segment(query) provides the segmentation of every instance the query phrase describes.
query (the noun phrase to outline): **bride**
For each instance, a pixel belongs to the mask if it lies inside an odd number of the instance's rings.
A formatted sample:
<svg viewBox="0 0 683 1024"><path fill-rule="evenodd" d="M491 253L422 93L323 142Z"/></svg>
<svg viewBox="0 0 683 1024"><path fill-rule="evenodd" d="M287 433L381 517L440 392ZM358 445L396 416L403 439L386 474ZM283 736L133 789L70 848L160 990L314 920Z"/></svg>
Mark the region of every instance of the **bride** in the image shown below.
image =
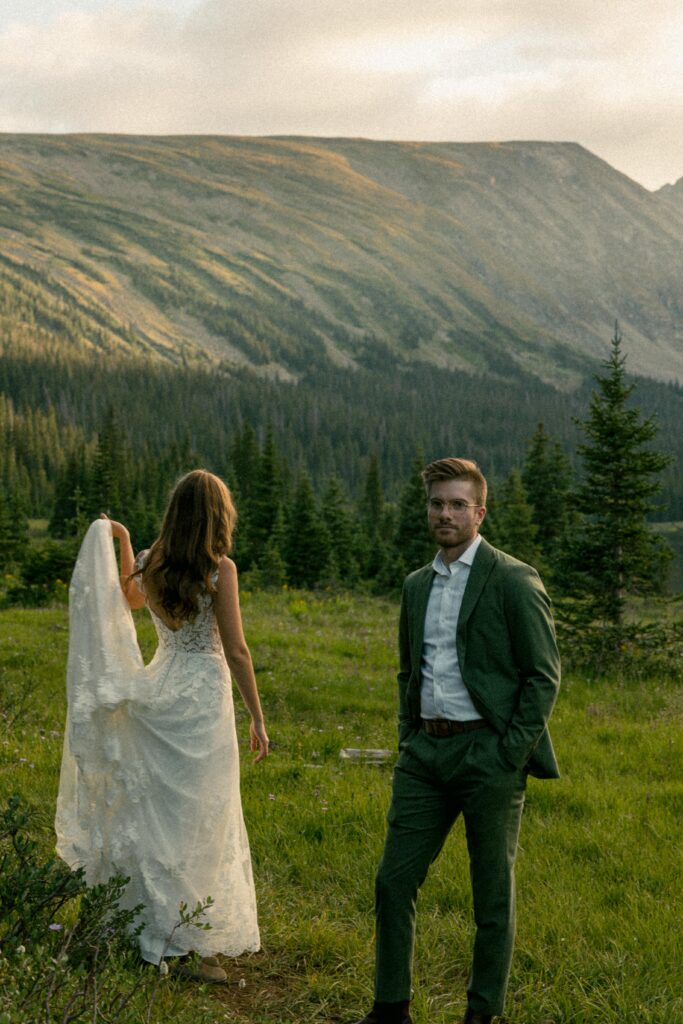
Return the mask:
<svg viewBox="0 0 683 1024"><path fill-rule="evenodd" d="M228 489L219 478L201 469L183 476L172 492L158 539L135 560L127 527L104 516L91 525L83 541L70 586L70 637L67 673L68 713L56 816L57 852L71 867L84 866L89 884L101 883L117 872L129 877L125 898L127 908L142 903L140 949L143 959L158 964L163 957L198 952L203 959L193 975L207 982L227 979L213 954L235 955L260 948L249 846L241 810L238 751L230 680L232 675L251 717L250 746L259 762L268 754L268 740L249 651L243 635L235 564L227 557L237 516ZM130 610L147 604L158 636L158 647L151 663L144 667ZM209 895L213 901L206 914L210 930L178 927L180 902L192 908ZM120 541L120 577L112 537Z"/></svg>

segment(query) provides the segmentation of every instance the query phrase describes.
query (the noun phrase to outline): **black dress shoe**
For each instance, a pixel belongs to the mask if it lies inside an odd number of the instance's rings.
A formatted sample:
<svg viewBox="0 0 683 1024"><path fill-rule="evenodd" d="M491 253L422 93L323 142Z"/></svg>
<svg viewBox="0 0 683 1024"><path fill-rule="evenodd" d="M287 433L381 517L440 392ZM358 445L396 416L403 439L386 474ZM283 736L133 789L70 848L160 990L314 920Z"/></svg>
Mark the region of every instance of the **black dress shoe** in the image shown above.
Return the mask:
<svg viewBox="0 0 683 1024"><path fill-rule="evenodd" d="M375 1002L372 1010L364 1017L354 1024L414 1024L409 1011L410 1002L408 1001L390 1003L384 1002Z"/></svg>
<svg viewBox="0 0 683 1024"><path fill-rule="evenodd" d="M468 1009L463 1020L463 1024L491 1024L493 1019L493 1015L479 1013L479 1012Z"/></svg>

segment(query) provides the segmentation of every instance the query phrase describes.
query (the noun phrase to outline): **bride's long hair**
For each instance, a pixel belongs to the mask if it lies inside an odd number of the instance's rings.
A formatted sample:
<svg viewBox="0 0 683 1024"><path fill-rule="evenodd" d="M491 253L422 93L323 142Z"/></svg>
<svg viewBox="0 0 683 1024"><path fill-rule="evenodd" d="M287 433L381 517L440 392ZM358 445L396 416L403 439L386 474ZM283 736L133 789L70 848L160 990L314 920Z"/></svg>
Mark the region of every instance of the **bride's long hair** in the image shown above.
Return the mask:
<svg viewBox="0 0 683 1024"><path fill-rule="evenodd" d="M212 577L218 569L220 558L231 551L237 515L229 489L220 478L202 468L188 473L179 480L172 493L164 516L159 536L153 543L143 566L132 574L141 576L144 588L156 605L174 621L192 619L198 613L200 593L215 592Z"/></svg>

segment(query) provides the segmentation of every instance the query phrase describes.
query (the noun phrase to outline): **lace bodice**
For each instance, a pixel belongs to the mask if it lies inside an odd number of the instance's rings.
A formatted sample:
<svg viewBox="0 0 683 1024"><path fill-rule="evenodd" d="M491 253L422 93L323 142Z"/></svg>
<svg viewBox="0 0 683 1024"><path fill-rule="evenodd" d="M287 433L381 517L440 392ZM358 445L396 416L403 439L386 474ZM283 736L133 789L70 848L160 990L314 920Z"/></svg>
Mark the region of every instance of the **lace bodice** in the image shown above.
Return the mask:
<svg viewBox="0 0 683 1024"><path fill-rule="evenodd" d="M181 627L173 629L166 624L161 617L147 604L156 630L161 651L172 653L198 653L221 654L222 644L210 594L205 593L200 596L200 609L195 618L187 621ZM146 550L139 553L135 560L135 569L144 567L148 551ZM140 591L144 594L144 586L139 575L136 579ZM216 586L218 574L216 572L212 578L212 584Z"/></svg>
<svg viewBox="0 0 683 1024"><path fill-rule="evenodd" d="M206 594L202 599L205 604L195 618L187 622L179 628L174 630L168 627L153 611L149 609L158 636L159 646L162 651L176 653L203 653L220 654L222 650L221 639L210 596Z"/></svg>

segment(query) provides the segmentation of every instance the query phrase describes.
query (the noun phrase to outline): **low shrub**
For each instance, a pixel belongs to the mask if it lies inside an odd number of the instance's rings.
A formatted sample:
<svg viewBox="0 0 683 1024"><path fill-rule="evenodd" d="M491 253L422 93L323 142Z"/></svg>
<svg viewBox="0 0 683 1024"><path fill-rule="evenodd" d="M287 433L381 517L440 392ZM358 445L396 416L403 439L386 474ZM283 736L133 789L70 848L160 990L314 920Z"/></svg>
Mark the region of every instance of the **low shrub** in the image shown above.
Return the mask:
<svg viewBox="0 0 683 1024"><path fill-rule="evenodd" d="M137 1024L165 1019L163 1010L153 1017L159 984L168 971L150 969L140 961L135 940L143 925L134 926L143 906L130 910L119 907L128 879L118 874L99 886L87 887L83 869L73 871L55 856L41 857L39 845L30 834L30 813L14 795L0 814L0 1024L83 1024L102 1021L110 1024ZM177 927L211 927L200 919L212 901L208 899L191 910L181 904Z"/></svg>
<svg viewBox="0 0 683 1024"><path fill-rule="evenodd" d="M602 623L588 620L580 603L567 600L556 603L556 620L558 639L565 666L581 673L591 679L613 676L624 681L639 681L650 678L677 681L683 679L683 621L665 622L650 622L636 621L617 624Z"/></svg>

